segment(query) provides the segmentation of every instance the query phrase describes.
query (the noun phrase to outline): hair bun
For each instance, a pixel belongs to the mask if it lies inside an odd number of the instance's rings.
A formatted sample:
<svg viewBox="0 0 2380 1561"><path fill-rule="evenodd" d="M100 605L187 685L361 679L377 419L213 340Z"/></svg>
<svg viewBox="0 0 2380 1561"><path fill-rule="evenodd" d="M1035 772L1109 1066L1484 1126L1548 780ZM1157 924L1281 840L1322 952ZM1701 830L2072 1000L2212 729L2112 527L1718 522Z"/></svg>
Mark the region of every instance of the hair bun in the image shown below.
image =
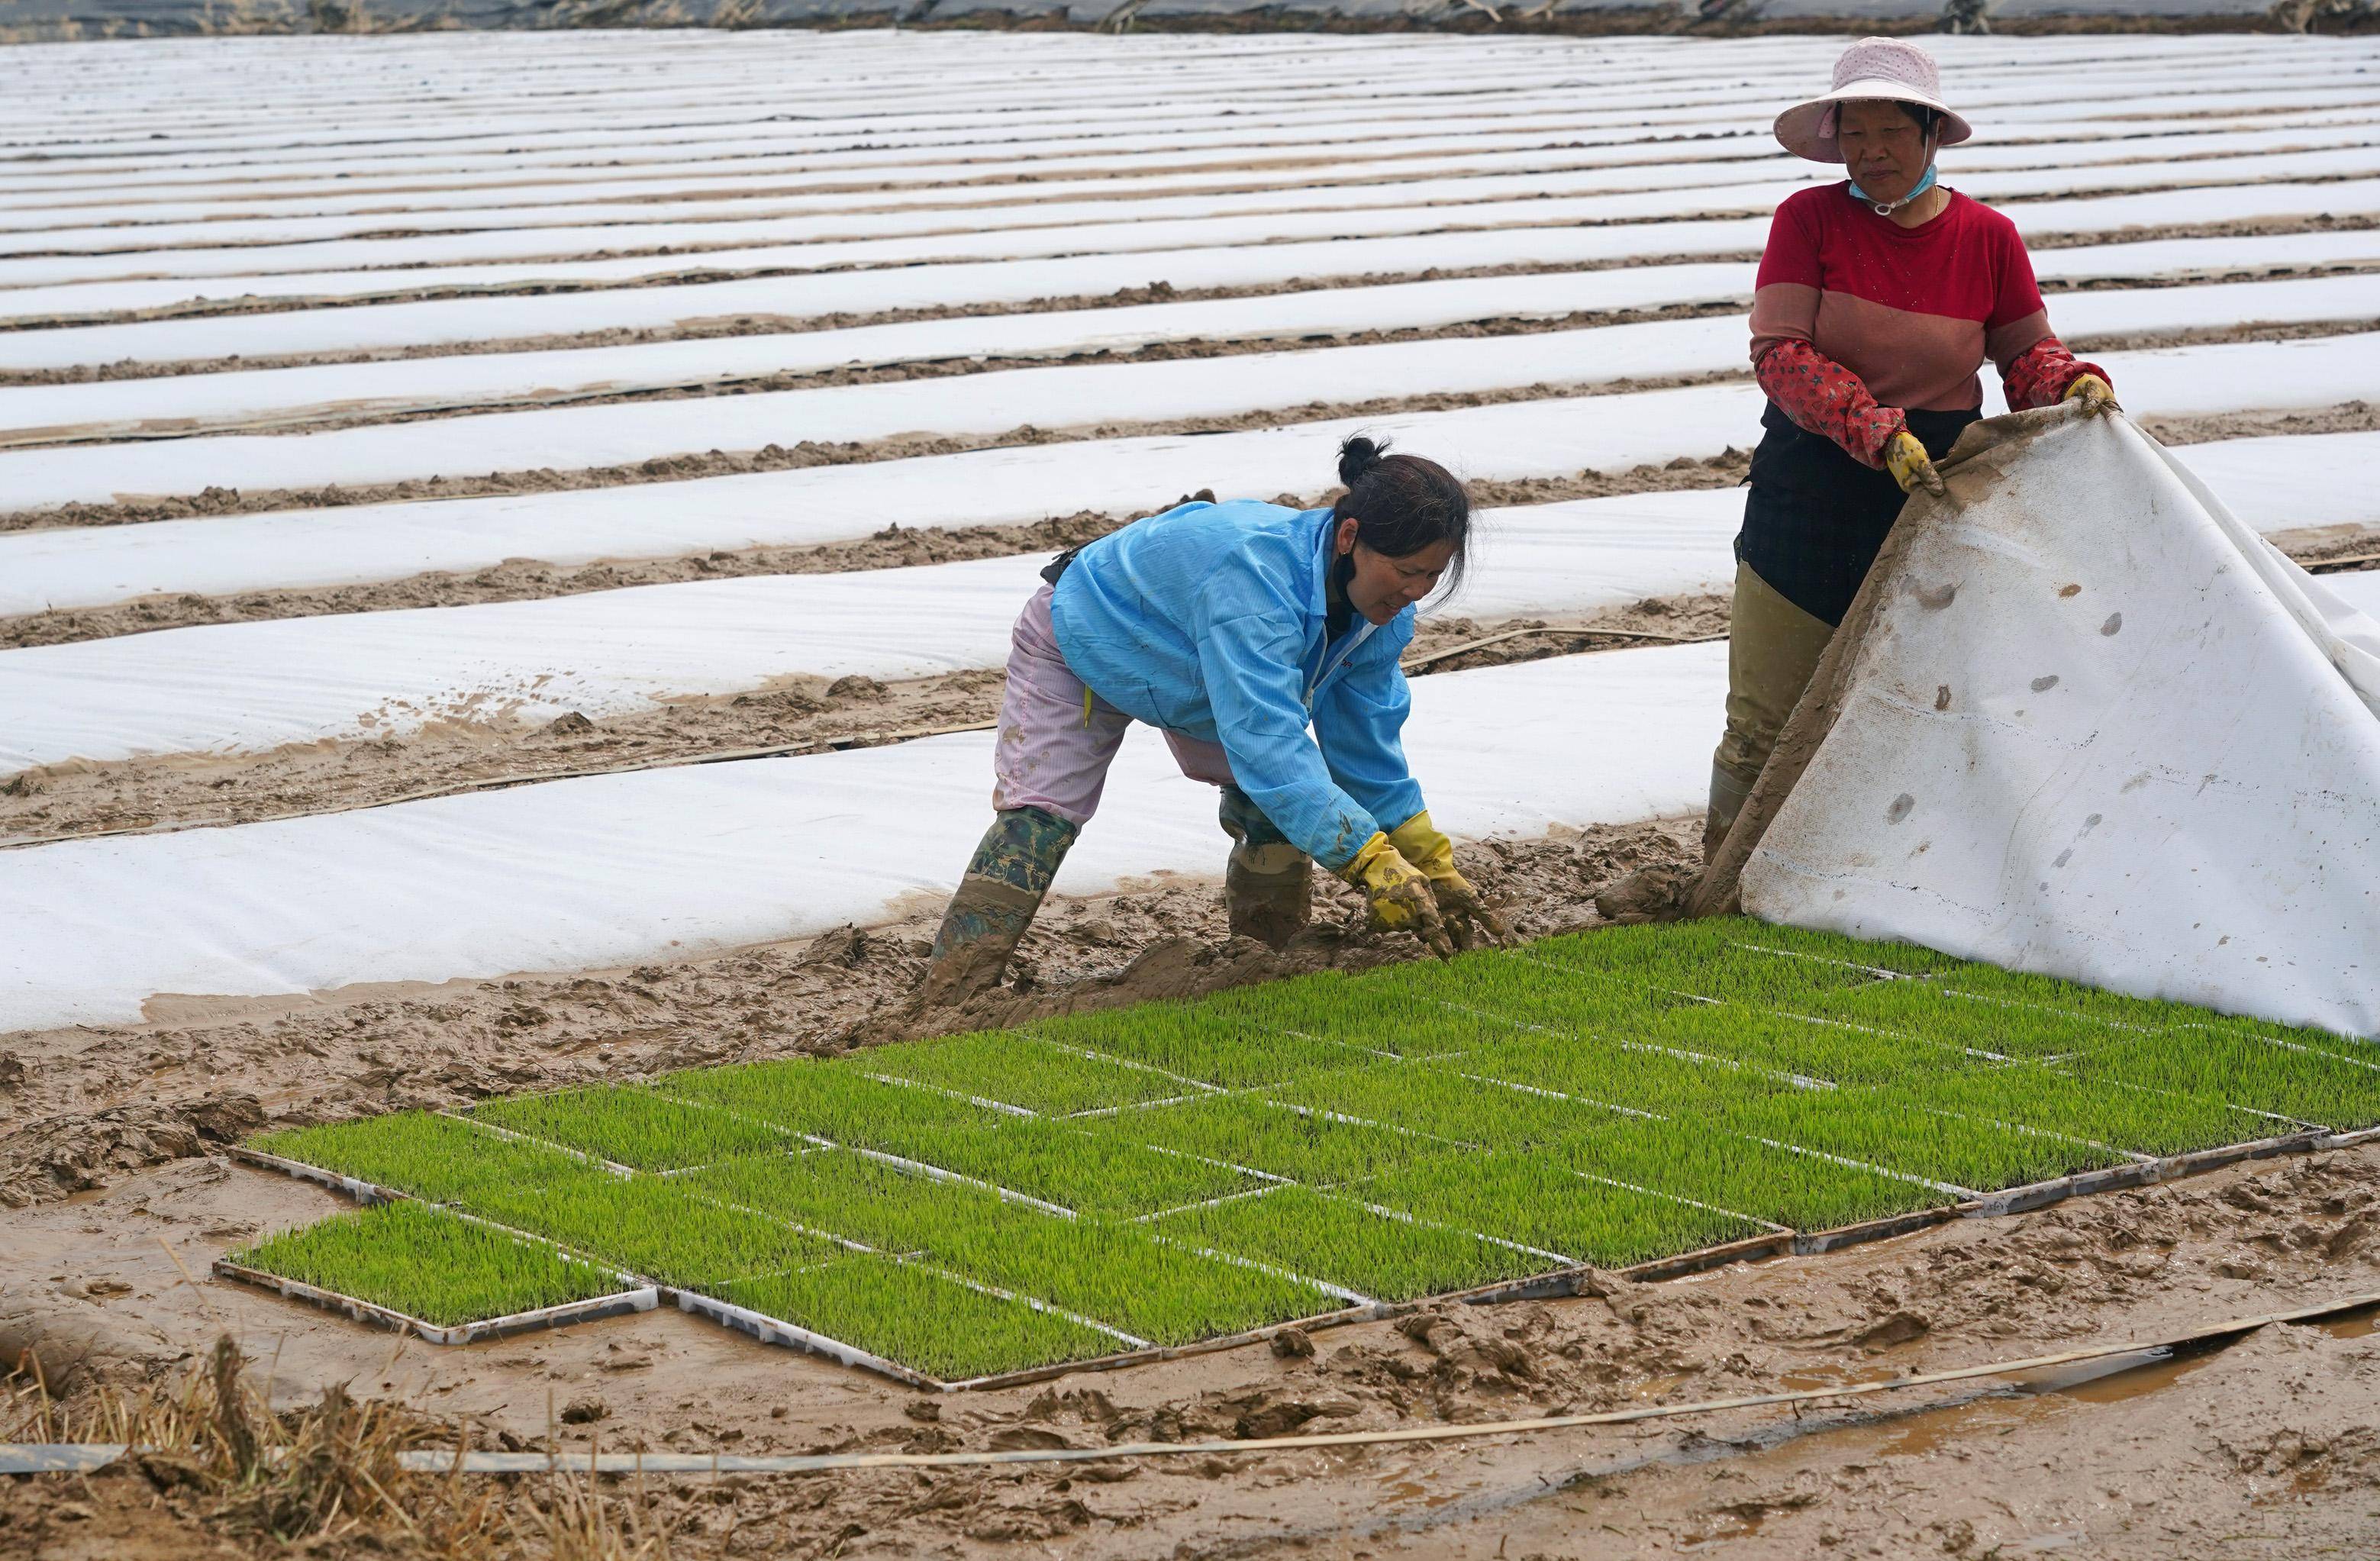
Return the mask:
<svg viewBox="0 0 2380 1561"><path fill-rule="evenodd" d="M1384 457L1386 445L1362 436L1355 436L1344 441L1340 449L1337 469L1342 484L1351 488L1366 473L1378 466Z"/></svg>

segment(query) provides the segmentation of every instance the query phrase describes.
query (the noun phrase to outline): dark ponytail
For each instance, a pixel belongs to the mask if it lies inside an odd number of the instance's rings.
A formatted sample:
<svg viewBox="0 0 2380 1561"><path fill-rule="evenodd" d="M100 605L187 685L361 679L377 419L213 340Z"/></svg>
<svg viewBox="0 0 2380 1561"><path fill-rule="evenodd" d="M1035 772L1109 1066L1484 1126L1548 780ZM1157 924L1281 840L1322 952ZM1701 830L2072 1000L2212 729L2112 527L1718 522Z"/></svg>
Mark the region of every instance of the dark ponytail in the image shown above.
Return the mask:
<svg viewBox="0 0 2380 1561"><path fill-rule="evenodd" d="M1445 576L1449 591L1459 585L1465 570L1470 526L1470 502L1463 485L1439 464L1410 454L1387 454L1387 443L1357 435L1341 445L1337 471L1347 490L1333 506L1333 523L1354 516L1358 522L1357 538L1371 551L1392 559L1402 559L1439 542L1451 542L1453 551Z"/></svg>

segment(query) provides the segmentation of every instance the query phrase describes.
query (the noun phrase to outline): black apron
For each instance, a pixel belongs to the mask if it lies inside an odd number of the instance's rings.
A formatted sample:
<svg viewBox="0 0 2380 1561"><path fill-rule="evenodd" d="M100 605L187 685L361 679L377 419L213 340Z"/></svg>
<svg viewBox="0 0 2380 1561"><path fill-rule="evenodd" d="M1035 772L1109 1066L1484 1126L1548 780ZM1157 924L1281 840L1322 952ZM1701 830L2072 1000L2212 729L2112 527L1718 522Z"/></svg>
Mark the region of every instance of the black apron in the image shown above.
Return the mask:
<svg viewBox="0 0 2380 1561"><path fill-rule="evenodd" d="M1787 599L1831 626L1840 623L1906 499L1890 472L1866 467L1830 439L1802 430L1771 401L1761 417L1765 434L1752 458L1744 523L1736 541L1736 557ZM1949 412L1912 410L1906 413L1908 428L1936 461L1943 458L1961 431L1982 416L1978 410Z"/></svg>

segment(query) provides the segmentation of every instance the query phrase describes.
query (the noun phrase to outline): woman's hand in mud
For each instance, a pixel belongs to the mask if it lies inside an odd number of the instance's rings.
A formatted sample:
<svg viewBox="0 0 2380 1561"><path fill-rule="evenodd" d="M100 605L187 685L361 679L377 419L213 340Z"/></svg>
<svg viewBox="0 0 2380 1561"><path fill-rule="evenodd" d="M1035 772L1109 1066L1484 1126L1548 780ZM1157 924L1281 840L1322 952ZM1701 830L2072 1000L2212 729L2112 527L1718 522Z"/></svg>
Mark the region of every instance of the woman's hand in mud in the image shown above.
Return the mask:
<svg viewBox="0 0 2380 1561"><path fill-rule="evenodd" d="M1499 912L1490 907L1473 886L1458 873L1431 877L1429 885L1448 936L1455 950L1506 946L1512 939L1511 926Z"/></svg>

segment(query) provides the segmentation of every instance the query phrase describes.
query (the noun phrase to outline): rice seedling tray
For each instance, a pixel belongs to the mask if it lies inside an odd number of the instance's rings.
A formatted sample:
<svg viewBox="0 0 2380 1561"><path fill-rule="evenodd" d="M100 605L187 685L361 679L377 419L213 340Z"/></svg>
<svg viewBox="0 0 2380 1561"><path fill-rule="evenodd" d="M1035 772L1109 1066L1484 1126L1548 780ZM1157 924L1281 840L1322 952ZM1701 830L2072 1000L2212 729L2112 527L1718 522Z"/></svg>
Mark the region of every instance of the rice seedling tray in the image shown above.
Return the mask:
<svg viewBox="0 0 2380 1561"><path fill-rule="evenodd" d="M213 1275L276 1292L284 1297L341 1314L366 1325L417 1337L432 1345L457 1346L657 1310L661 1298L657 1287L637 1284L630 1277L621 1276L625 1289L612 1294L449 1326L439 1325L404 1313L333 1290L218 1258L212 1266Z"/></svg>
<svg viewBox="0 0 2380 1561"><path fill-rule="evenodd" d="M332 1219L271 1235L212 1264L214 1274L441 1346L459 1345L652 1310L660 1304L658 1288L542 1241L410 1199L370 1203ZM356 1281L342 1289L332 1277L343 1272Z"/></svg>
<svg viewBox="0 0 2380 1561"><path fill-rule="evenodd" d="M1606 1276L1643 1283L1845 1247L2380 1136L2380 1068L2353 1041L1966 966L1937 954L1736 921L1609 931L1354 976L1331 974L1186 1001L1068 1016L1022 1031L675 1073L660 1079L273 1134L237 1152L246 1163L317 1181L372 1205L416 1200L583 1257L725 1327L931 1391L1013 1385L1193 1355L1438 1305L1589 1294ZM482 1320L408 1308L339 1272L245 1265L441 1329Z"/></svg>

